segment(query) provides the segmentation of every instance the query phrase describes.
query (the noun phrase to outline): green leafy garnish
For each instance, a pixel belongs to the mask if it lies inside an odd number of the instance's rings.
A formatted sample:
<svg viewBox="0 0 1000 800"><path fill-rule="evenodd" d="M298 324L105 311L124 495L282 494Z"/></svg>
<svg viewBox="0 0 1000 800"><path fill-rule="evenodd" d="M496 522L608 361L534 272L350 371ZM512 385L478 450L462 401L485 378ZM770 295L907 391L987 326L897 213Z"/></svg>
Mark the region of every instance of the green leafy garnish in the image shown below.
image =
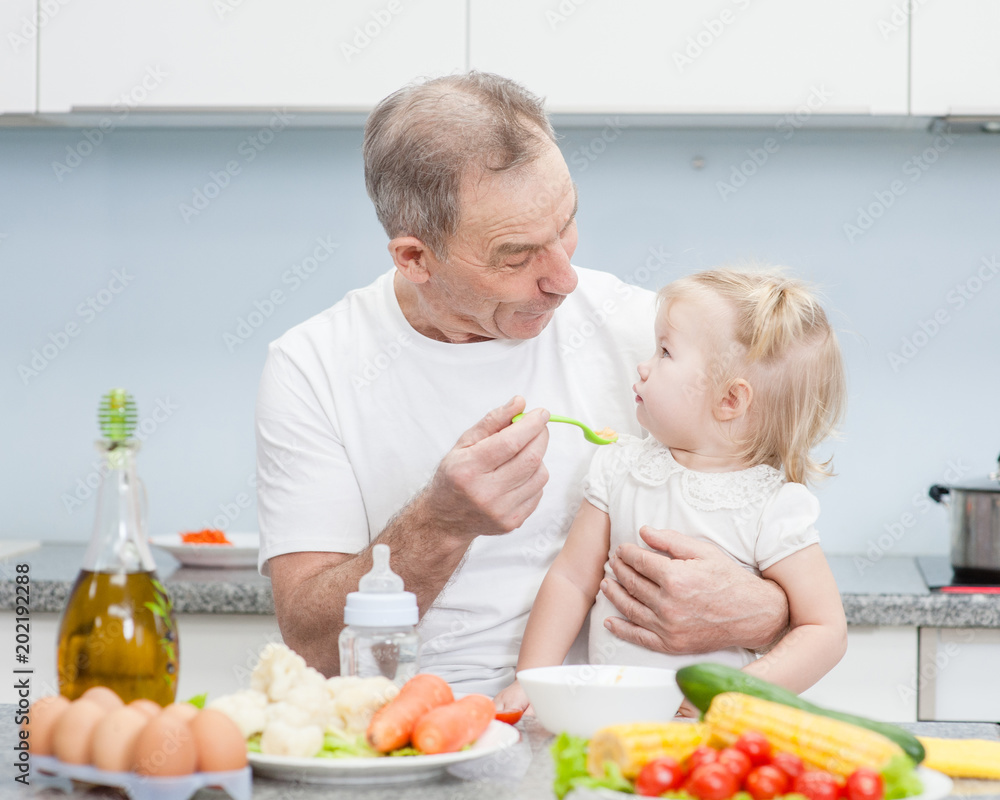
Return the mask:
<svg viewBox="0 0 1000 800"><path fill-rule="evenodd" d="M261 753L261 748L260 744L261 738L261 734L257 733L248 738L247 743L247 748L248 752Z"/></svg>
<svg viewBox="0 0 1000 800"><path fill-rule="evenodd" d="M923 794L923 785L915 770L915 765L911 759L904 754L896 754L881 771L884 784L884 800L891 800Z"/></svg>
<svg viewBox="0 0 1000 800"><path fill-rule="evenodd" d="M409 756L424 755L421 751L411 746L406 746L390 751L386 755L390 757L403 756Z"/></svg>
<svg viewBox="0 0 1000 800"><path fill-rule="evenodd" d="M634 794L632 783L623 777L617 764L605 761L605 775L599 779L590 775L586 767L588 740L581 737L576 737L563 732L552 745L551 750L554 761L555 780L553 788L556 795L560 800L572 789L578 786L606 788Z"/></svg>
<svg viewBox="0 0 1000 800"><path fill-rule="evenodd" d="M194 706L199 709L204 709L207 698L207 692L189 698L186 702Z"/></svg>
<svg viewBox="0 0 1000 800"><path fill-rule="evenodd" d="M380 757L379 753L368 744L363 735L349 735L343 732L329 731L324 735L323 746L316 756L321 758L372 757Z"/></svg>

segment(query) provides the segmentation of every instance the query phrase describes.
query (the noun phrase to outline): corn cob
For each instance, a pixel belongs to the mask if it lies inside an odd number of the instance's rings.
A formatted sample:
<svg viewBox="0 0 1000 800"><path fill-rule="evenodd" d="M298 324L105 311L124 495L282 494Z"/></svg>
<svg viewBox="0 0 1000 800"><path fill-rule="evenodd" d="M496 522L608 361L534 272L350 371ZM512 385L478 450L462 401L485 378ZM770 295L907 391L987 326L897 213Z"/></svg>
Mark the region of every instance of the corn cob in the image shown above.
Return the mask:
<svg viewBox="0 0 1000 800"><path fill-rule="evenodd" d="M941 772L952 777L987 779L1000 779L1000 741L972 739L962 740L918 737L926 751L924 766Z"/></svg>
<svg viewBox="0 0 1000 800"><path fill-rule="evenodd" d="M737 692L728 692L714 696L705 718L714 744L731 745L742 733L754 729L765 736L776 751L786 751L798 755L807 766L823 769L845 777L859 767L879 769L895 755L904 753L898 745L880 734L857 726Z"/></svg>
<svg viewBox="0 0 1000 800"><path fill-rule="evenodd" d="M667 722L645 722L613 725L600 730L591 738L588 749L588 770L593 777L603 777L605 773L604 765L605 761L614 761L619 767L624 777L632 779L636 777L646 763L658 757L671 756L681 762L709 737L707 728L703 723Z"/></svg>

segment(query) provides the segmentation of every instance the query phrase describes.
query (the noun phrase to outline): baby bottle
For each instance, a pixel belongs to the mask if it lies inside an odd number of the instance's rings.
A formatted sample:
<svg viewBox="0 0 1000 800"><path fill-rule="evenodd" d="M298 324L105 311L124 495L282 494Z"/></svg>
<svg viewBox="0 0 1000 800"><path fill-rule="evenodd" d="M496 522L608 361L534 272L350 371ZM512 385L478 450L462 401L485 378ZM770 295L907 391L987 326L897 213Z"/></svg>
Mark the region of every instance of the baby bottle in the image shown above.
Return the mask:
<svg viewBox="0 0 1000 800"><path fill-rule="evenodd" d="M359 591L348 593L344 613L345 626L339 637L340 676L376 677L385 676L400 686L418 672L419 637L415 629L419 617L415 593L404 591L403 581L389 566L389 546L377 543L372 549L373 567L359 582Z"/></svg>

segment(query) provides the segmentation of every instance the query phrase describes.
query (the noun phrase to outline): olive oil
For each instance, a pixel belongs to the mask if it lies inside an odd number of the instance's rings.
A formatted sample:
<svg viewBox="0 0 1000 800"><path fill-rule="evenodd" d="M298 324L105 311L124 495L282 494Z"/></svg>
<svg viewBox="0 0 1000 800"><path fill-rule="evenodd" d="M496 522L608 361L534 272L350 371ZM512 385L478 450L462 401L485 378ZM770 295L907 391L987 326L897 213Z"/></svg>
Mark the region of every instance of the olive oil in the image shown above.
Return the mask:
<svg viewBox="0 0 1000 800"><path fill-rule="evenodd" d="M96 444L102 455L102 480L97 496L97 514L91 539L61 621L58 642L57 663L60 694L74 700L92 686L105 686L115 691L125 702L144 697L166 706L175 700L179 666L178 630L167 590L157 578L145 530L145 491L135 472L135 457L139 444L130 437L136 425L136 410L131 396L118 388L105 395L99 409L99 423L105 438Z"/></svg>
<svg viewBox="0 0 1000 800"><path fill-rule="evenodd" d="M61 694L73 700L92 686L105 686L112 689L126 702L145 697L166 706L175 700L178 653L174 620L162 585L151 572L117 573L95 573L83 569L77 578L60 628L57 659Z"/></svg>

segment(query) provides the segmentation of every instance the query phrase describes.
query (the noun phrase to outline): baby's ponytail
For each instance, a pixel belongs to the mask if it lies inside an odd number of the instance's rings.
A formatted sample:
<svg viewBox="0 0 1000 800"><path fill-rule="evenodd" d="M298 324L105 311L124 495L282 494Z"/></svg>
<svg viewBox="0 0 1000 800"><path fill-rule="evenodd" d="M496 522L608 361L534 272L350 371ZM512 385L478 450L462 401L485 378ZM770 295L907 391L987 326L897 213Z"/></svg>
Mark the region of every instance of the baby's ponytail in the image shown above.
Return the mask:
<svg viewBox="0 0 1000 800"><path fill-rule="evenodd" d="M766 463L783 469L788 481L803 483L832 475L831 461L819 462L812 457L811 450L826 438L834 434L846 404L846 385L841 354L835 335L814 293L801 281L785 276L780 270L750 271L715 269L683 278L665 287L660 294L665 303L706 290L729 302L735 313L732 337L735 348L722 348L727 353L712 370L713 390L722 392L740 377L749 383L753 392L739 451L747 464Z"/></svg>

